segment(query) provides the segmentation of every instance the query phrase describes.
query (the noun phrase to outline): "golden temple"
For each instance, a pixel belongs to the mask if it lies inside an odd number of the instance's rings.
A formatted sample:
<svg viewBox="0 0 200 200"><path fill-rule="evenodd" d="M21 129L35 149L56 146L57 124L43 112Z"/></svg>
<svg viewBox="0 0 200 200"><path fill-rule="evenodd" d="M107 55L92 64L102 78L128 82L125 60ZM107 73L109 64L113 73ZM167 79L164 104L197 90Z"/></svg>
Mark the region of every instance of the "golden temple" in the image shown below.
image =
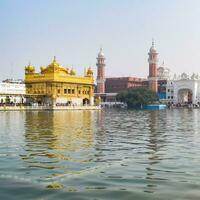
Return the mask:
<svg viewBox="0 0 200 200"><path fill-rule="evenodd" d="M91 68L86 69L84 76L77 76L74 68L70 69L66 67L66 68L61 65L56 61L55 55L53 61L46 67L41 67L39 73L35 72L35 67L30 64L25 67L25 80L27 100L28 103L36 103L39 105L72 105L76 106L89 105L93 105L94 101L94 85L93 72Z"/></svg>

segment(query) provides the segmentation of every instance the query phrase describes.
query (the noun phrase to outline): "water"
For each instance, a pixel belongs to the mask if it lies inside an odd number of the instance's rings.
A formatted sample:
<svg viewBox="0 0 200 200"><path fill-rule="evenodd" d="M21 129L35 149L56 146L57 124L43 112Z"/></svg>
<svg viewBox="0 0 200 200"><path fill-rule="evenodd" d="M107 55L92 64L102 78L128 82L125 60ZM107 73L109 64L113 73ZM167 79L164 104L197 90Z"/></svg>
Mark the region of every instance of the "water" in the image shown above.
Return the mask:
<svg viewBox="0 0 200 200"><path fill-rule="evenodd" d="M35 112L0 112L0 199L4 200L11 199L18 199L22 200L33 199L39 200L54 199L86 199L99 200L106 199L110 200L115 199L135 199L139 200L150 199L175 199L179 200L190 199L200 199L200 110L179 109L179 110L147 111L113 110L101 111L61 111L51 112L45 111ZM62 185L63 189L50 189L46 187L55 183Z"/></svg>

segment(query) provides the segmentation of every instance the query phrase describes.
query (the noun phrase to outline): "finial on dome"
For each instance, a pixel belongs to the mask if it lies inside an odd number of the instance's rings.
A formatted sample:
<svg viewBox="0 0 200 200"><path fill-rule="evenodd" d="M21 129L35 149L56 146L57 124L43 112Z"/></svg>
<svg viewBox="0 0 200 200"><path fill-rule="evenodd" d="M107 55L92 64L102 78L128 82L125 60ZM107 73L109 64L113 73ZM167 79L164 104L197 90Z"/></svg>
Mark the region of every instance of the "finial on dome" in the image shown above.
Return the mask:
<svg viewBox="0 0 200 200"><path fill-rule="evenodd" d="M56 56L55 55L53 61L55 64L56 60Z"/></svg>
<svg viewBox="0 0 200 200"><path fill-rule="evenodd" d="M153 37L152 39L152 46L150 48L149 53L157 53L155 46L155 43Z"/></svg>
<svg viewBox="0 0 200 200"><path fill-rule="evenodd" d="M104 57L103 48L101 46L100 51L98 55L98 57Z"/></svg>
<svg viewBox="0 0 200 200"><path fill-rule="evenodd" d="M154 38L152 38L152 47L154 47L155 43Z"/></svg>

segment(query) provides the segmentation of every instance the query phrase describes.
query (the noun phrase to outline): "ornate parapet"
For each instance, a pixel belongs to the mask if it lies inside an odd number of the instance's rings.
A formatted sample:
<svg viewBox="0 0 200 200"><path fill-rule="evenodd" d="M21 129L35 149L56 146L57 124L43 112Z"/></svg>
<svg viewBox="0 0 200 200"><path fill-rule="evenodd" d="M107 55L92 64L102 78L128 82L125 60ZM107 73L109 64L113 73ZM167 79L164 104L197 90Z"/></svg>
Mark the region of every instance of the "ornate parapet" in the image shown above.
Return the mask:
<svg viewBox="0 0 200 200"><path fill-rule="evenodd" d="M188 74L184 72L185 73L182 73L181 75L177 75L175 73L173 79L174 81L177 80L200 80L200 75L197 73L193 73L192 75L188 75Z"/></svg>
<svg viewBox="0 0 200 200"><path fill-rule="evenodd" d="M93 74L93 70L89 67L85 76L76 76L76 72L74 68L73 68L70 70L69 68L65 68L62 66L57 62L55 57L54 56L53 62L48 65L47 67L43 66L40 68L40 72L38 73L35 72L35 68L31 65L30 64L26 67L25 68L25 83L38 82L47 82L51 81L67 83L66 82L72 83L83 84L90 84L88 85L94 84Z"/></svg>

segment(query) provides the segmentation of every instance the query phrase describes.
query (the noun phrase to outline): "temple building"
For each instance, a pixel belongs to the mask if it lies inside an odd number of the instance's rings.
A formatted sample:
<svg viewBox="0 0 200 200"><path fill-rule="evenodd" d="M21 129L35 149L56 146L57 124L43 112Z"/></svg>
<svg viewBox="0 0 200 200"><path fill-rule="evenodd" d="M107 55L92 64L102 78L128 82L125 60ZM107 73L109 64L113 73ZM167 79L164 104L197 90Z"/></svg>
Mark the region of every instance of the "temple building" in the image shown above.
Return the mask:
<svg viewBox="0 0 200 200"><path fill-rule="evenodd" d="M93 105L94 101L94 85L93 72L91 68L86 69L84 76L76 76L76 72L73 68L71 69L62 66L56 61L56 57L54 57L53 62L46 67L41 67L39 73L35 72L35 68L30 64L25 67L25 79L27 102L30 103L36 103L40 105L74 105L78 106L85 105Z"/></svg>
<svg viewBox="0 0 200 200"><path fill-rule="evenodd" d="M0 83L0 105L4 105L4 104L8 105L21 104L25 103L26 99L25 98L25 84L20 80L7 79Z"/></svg>

